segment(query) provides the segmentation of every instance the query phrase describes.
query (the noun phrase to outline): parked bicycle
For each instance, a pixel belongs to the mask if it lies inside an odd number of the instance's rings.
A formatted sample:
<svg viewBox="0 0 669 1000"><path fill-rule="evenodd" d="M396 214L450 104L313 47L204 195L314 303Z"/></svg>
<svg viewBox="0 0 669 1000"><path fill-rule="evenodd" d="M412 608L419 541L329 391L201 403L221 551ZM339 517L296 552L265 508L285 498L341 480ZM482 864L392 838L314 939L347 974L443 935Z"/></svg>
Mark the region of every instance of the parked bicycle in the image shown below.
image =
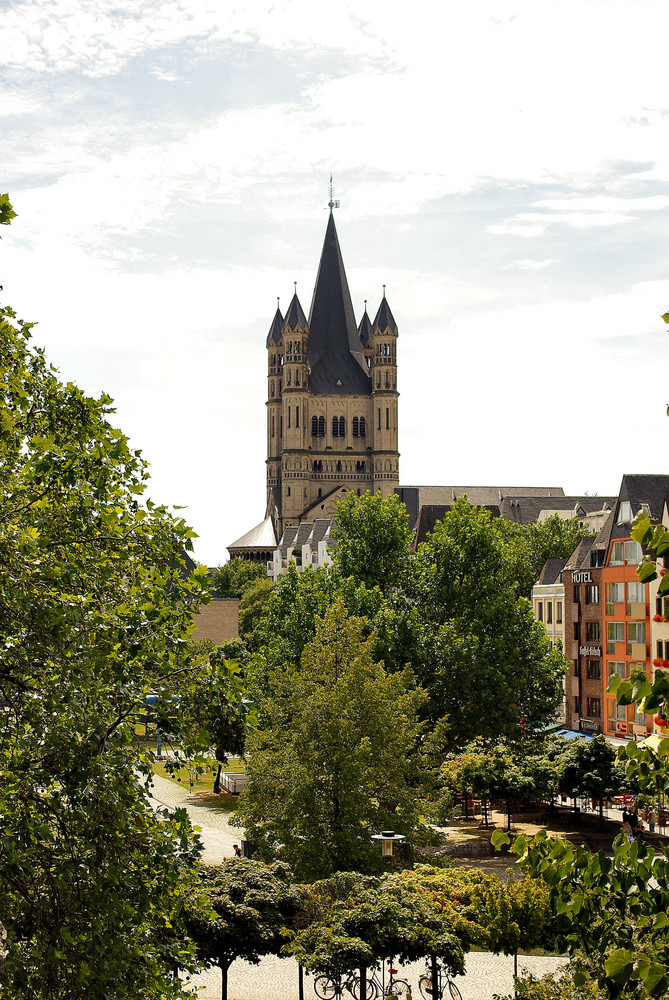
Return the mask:
<svg viewBox="0 0 669 1000"><path fill-rule="evenodd" d="M442 1000L447 987L452 1000L462 1000L462 996L459 989L452 979L449 973L438 966L437 973L437 994L436 999L434 996L432 971L430 965L419 979L418 986L422 997L426 1000Z"/></svg>
<svg viewBox="0 0 669 1000"><path fill-rule="evenodd" d="M345 989L356 1000L361 1000L361 989L359 976L352 974L342 978L336 978L323 973L315 977L313 986L316 994L322 1000L334 1000L342 997ZM368 979L365 1000L375 1000L376 995L374 987Z"/></svg>
<svg viewBox="0 0 669 1000"><path fill-rule="evenodd" d="M383 1000L390 996L403 1000L411 1000L411 986L406 980L396 978L399 969L389 966L387 979L380 977L377 970L369 969L366 981L365 1000ZM343 978L337 979L326 974L321 974L314 979L314 990L321 1000L334 1000L342 997L345 989L356 1000L361 1000L361 986L360 977L356 974L350 974Z"/></svg>

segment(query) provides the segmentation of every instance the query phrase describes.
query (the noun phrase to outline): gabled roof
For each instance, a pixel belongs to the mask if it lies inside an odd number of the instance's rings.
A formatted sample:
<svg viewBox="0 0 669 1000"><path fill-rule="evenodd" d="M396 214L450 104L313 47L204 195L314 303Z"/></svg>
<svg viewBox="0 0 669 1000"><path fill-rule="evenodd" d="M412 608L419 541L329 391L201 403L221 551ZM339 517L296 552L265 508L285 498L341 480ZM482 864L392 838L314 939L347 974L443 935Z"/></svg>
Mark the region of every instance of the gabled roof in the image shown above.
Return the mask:
<svg viewBox="0 0 669 1000"><path fill-rule="evenodd" d="M608 503L612 508L616 501L616 497L567 496L557 497L538 496L534 494L527 496L505 496L500 505L501 516L506 520L523 525L535 523L543 511L552 512L562 511L571 512L574 516L578 516L577 509L582 506L585 514L600 511Z"/></svg>
<svg viewBox="0 0 669 1000"><path fill-rule="evenodd" d="M546 561L543 566L538 579L536 582L539 585L550 585L558 582L561 573L565 567L566 560L562 558L551 558Z"/></svg>
<svg viewBox="0 0 669 1000"><path fill-rule="evenodd" d="M372 327L366 308L365 310L358 329L361 346L363 348L367 347L370 342L372 334Z"/></svg>
<svg viewBox="0 0 669 1000"><path fill-rule="evenodd" d="M374 321L372 325L374 330L379 330L382 334L388 327L393 335L397 335L397 326L384 294L383 298Z"/></svg>
<svg viewBox="0 0 669 1000"><path fill-rule="evenodd" d="M267 337L266 344L267 348L278 345L282 336L283 319L279 308L277 308L275 315Z"/></svg>
<svg viewBox="0 0 669 1000"><path fill-rule="evenodd" d="M330 212L309 318L308 361L310 366L309 387L313 393L350 395L371 393L371 383L361 346L333 216Z"/></svg>
<svg viewBox="0 0 669 1000"><path fill-rule="evenodd" d="M565 563L563 569L567 571L575 571L584 567L590 568L590 553L593 548L597 546L598 538L591 537L587 537L580 540L575 548Z"/></svg>
<svg viewBox="0 0 669 1000"><path fill-rule="evenodd" d="M303 333L307 328L307 320L296 293L295 292L289 306L284 322L284 328L294 331L298 326Z"/></svg>

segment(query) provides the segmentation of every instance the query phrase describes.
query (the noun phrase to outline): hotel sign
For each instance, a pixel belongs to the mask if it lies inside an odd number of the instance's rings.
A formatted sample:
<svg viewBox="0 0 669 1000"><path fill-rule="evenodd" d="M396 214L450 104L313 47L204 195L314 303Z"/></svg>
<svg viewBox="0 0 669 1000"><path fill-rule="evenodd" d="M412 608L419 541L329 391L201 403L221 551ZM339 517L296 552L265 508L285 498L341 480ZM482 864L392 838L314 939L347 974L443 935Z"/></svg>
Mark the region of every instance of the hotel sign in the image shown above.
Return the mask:
<svg viewBox="0 0 669 1000"><path fill-rule="evenodd" d="M572 575L572 581L574 584L583 583L592 583L592 577L590 571L584 571L582 572L574 572Z"/></svg>
<svg viewBox="0 0 669 1000"><path fill-rule="evenodd" d="M591 657L599 657L603 654L601 652L601 647L593 645L581 645L579 649L580 656Z"/></svg>

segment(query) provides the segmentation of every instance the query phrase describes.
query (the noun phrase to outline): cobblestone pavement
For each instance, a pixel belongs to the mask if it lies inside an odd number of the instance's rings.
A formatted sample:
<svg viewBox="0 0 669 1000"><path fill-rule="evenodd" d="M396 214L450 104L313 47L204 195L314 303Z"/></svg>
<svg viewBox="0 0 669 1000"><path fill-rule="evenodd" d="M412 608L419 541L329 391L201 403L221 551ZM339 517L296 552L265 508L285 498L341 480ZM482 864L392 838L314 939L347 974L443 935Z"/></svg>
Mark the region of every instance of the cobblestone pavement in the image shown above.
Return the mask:
<svg viewBox="0 0 669 1000"><path fill-rule="evenodd" d="M154 774L153 783L153 800L156 805L186 808L193 824L199 828L204 847L203 860L206 864L215 864L234 855L233 844L239 843L244 831L230 825L226 814L189 789ZM229 970L228 989L229 1000L298 1000L297 964L292 960L267 956L257 967L241 961L235 961ZM472 953L467 956L467 973L457 981L464 1000L490 1000L494 994L509 995L513 993L513 958L483 953ZM192 988L200 1000L219 1000L221 993L221 974L217 968L193 978ZM525 968L537 975L548 973L565 964L565 960L557 958L519 956L519 971ZM424 967L423 962L403 967L404 977L415 987ZM315 998L312 977L305 977L305 999ZM414 997L420 996L414 988Z"/></svg>
<svg viewBox="0 0 669 1000"><path fill-rule="evenodd" d="M244 831L230 825L227 814L216 805L210 803L203 797L191 791L188 786L183 787L158 775L153 775L153 804L170 808L185 807L194 826L199 828L204 850L202 858L205 864L211 865L220 863L224 858L234 857L233 844L239 844Z"/></svg>
<svg viewBox="0 0 669 1000"><path fill-rule="evenodd" d="M228 986L228 1000L298 1000L298 976L296 963L291 959L267 957L256 967L240 961L234 962L229 971ZM491 1000L494 994L509 996L513 994L513 957L497 956L486 953L471 953L466 957L467 973L456 980L464 1000ZM200 1000L219 1000L221 993L221 974L217 968L196 977L193 984ZM536 975L544 975L567 963L559 958L518 956L519 975L524 968ZM402 967L402 975L412 986L415 1000L421 1000L416 984L425 967L423 962ZM312 977L305 976L304 1000L312 1000L315 996Z"/></svg>

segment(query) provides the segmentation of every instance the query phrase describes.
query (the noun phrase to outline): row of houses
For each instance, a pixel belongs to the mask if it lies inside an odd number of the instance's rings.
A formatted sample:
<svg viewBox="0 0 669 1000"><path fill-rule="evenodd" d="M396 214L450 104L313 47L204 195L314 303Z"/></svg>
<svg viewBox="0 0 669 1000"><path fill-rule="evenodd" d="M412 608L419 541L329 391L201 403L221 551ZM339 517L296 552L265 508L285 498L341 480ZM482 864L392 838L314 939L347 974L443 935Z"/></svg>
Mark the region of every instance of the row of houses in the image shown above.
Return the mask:
<svg viewBox="0 0 669 1000"><path fill-rule="evenodd" d="M627 679L634 670L643 670L651 680L657 667L669 668L669 622L665 622L666 600L657 597L660 576L651 583L640 583L635 570L643 554L641 547L631 536L631 522L640 510L646 510L654 521L669 527L669 475L625 475L619 493L594 537L583 539L567 560L550 559L544 566L532 593L534 615L544 625L553 644L561 644L570 665L565 680L565 715L567 725L574 730L626 738L644 738L655 729L651 717L637 712L635 707L618 706L615 698L606 693L611 676L616 673Z"/></svg>

